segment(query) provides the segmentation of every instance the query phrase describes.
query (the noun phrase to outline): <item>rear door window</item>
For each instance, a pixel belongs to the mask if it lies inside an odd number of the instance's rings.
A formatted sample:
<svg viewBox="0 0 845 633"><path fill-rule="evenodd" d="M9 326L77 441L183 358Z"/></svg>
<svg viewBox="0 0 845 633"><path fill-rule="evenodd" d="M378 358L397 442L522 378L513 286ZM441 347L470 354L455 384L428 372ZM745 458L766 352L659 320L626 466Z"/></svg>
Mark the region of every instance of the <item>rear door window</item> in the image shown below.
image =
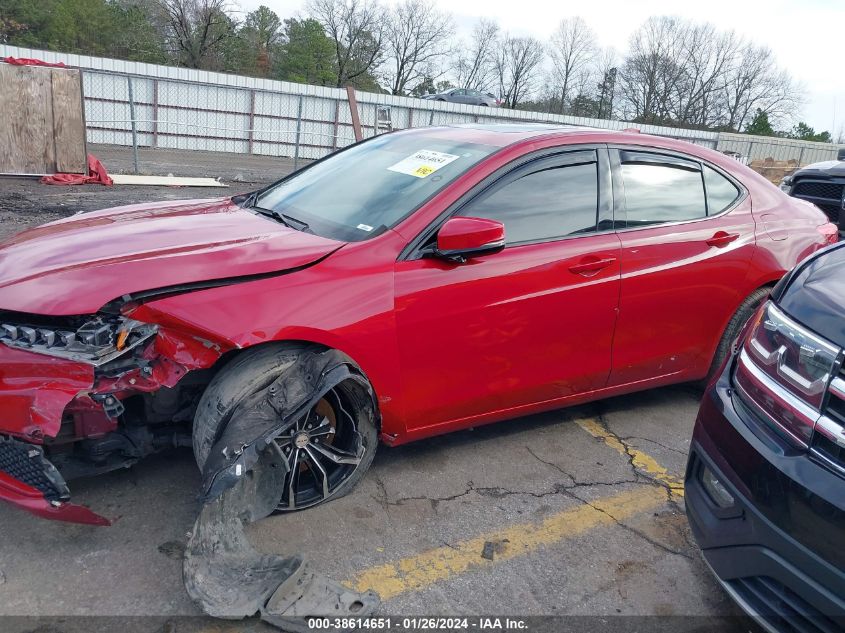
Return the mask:
<svg viewBox="0 0 845 633"><path fill-rule="evenodd" d="M628 228L699 219L708 216L701 165L696 162L669 156L644 152L620 151L621 173L624 189L626 220L621 226Z"/></svg>

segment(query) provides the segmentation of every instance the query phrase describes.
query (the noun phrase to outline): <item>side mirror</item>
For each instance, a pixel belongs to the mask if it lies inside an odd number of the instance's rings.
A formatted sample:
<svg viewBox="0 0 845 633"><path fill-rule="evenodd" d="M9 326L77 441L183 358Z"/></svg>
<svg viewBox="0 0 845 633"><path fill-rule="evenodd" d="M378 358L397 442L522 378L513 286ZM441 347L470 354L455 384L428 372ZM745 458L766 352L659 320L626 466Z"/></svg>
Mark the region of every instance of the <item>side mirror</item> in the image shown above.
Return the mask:
<svg viewBox="0 0 845 633"><path fill-rule="evenodd" d="M470 258L497 252L503 249L505 245L505 226L500 222L488 219L468 217L453 217L446 221L437 234L437 246L435 254L439 257L463 264Z"/></svg>
<svg viewBox="0 0 845 633"><path fill-rule="evenodd" d="M837 160L840 161L845 161L845 148L842 148L838 150L837 155Z"/></svg>

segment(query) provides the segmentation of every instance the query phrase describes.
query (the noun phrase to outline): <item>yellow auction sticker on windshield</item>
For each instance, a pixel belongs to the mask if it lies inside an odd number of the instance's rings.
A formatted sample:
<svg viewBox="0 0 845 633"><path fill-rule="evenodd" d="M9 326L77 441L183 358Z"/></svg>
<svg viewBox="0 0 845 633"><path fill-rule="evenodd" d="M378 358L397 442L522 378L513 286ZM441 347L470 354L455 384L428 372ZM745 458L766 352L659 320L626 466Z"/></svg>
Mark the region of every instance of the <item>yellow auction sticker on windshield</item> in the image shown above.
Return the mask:
<svg viewBox="0 0 845 633"><path fill-rule="evenodd" d="M420 178L425 178L438 170L459 158L459 156L430 150L423 149L418 151L412 155L389 167L388 170Z"/></svg>

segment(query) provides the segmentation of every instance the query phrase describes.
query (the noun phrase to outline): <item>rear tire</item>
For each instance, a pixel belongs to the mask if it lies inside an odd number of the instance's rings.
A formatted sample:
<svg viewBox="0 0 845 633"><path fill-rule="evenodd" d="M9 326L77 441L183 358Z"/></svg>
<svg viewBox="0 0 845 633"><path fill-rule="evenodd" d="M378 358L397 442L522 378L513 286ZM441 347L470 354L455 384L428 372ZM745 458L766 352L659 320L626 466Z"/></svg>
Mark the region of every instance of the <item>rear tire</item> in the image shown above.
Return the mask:
<svg viewBox="0 0 845 633"><path fill-rule="evenodd" d="M359 383L347 379L334 388L290 431L276 439L277 443L293 468L286 478L276 513L304 509L347 494L365 474L372 462L378 445L378 432L371 398ZM264 389L277 379L289 364L315 348L311 345L278 343L247 350L223 368L209 384L200 401L194 418L193 443L195 458L201 472L213 447L238 405L248 397Z"/></svg>
<svg viewBox="0 0 845 633"><path fill-rule="evenodd" d="M759 307L768 297L772 288L767 286L756 290L743 301L729 322L721 338L706 378L698 384L702 388L706 387L721 367L724 361L731 352L731 348L742 327L754 314Z"/></svg>

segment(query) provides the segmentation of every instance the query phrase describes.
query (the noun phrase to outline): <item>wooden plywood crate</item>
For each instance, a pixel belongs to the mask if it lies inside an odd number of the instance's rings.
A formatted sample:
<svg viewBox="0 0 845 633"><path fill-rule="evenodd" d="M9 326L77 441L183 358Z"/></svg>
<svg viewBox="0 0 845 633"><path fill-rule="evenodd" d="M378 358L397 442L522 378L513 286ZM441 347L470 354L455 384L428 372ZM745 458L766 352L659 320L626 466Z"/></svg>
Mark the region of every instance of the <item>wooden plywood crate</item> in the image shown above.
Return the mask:
<svg viewBox="0 0 845 633"><path fill-rule="evenodd" d="M777 184L786 176L794 172L798 167L798 161L794 159L783 161L777 161L770 157L765 159L754 159L749 165L753 170L767 178L772 183Z"/></svg>
<svg viewBox="0 0 845 633"><path fill-rule="evenodd" d="M32 66L20 66L0 63L0 157L0 174L15 174L38 175L58 173L87 173L85 123L80 70Z"/></svg>

